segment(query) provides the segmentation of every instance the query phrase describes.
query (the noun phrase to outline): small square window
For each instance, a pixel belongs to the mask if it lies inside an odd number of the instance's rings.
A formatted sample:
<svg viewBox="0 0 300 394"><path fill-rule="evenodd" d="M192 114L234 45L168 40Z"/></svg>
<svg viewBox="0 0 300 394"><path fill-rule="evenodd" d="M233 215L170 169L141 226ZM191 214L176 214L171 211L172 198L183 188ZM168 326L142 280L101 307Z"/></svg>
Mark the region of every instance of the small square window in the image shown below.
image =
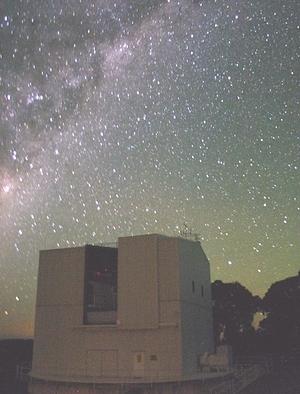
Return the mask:
<svg viewBox="0 0 300 394"><path fill-rule="evenodd" d="M142 355L141 354L137 354L136 357L137 362L140 363L142 362Z"/></svg>

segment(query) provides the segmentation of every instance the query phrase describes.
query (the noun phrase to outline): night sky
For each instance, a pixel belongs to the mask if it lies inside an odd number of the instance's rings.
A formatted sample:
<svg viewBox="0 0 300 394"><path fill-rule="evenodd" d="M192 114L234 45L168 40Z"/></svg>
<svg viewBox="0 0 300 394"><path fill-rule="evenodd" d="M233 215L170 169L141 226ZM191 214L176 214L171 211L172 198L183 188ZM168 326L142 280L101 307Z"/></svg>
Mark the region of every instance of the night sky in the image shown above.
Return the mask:
<svg viewBox="0 0 300 394"><path fill-rule="evenodd" d="M1 0L0 9L0 336L32 335L39 250L115 241L118 236L147 233L177 234L185 222L199 237L211 263L212 280L240 281L255 294L263 295L272 282L296 274L300 267L300 141L299 118L299 27L300 13L298 0L267 0L253 1L231 0L182 1L100 0Z"/></svg>

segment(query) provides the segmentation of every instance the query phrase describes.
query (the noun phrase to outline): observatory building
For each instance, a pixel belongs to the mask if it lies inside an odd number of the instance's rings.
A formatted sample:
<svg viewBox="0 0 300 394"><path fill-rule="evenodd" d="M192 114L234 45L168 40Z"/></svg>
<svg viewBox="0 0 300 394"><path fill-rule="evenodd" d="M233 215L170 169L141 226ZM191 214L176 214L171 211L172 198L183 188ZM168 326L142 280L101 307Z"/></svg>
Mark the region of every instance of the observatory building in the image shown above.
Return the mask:
<svg viewBox="0 0 300 394"><path fill-rule="evenodd" d="M77 385L75 393L123 393L121 386L138 382L139 384L171 382L188 380L198 374L201 357L205 354L214 352L212 321L212 306L209 262L199 242L187 239L153 234L118 238L117 247L94 246L88 245L81 247L41 251L40 256L37 293L34 347L29 393L48 393L47 385L55 384L55 393L67 393L67 385Z"/></svg>

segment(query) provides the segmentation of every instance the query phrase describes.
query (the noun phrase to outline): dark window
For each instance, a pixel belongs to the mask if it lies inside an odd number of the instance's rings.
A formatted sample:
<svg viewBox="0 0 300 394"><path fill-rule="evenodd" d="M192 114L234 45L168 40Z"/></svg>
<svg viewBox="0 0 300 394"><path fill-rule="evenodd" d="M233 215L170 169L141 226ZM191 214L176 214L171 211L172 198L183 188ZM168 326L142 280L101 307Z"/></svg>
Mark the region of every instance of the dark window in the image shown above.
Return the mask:
<svg viewBox="0 0 300 394"><path fill-rule="evenodd" d="M204 287L205 286L201 285L201 296L204 297Z"/></svg>
<svg viewBox="0 0 300 394"><path fill-rule="evenodd" d="M192 281L192 292L195 293L195 283L196 282Z"/></svg>

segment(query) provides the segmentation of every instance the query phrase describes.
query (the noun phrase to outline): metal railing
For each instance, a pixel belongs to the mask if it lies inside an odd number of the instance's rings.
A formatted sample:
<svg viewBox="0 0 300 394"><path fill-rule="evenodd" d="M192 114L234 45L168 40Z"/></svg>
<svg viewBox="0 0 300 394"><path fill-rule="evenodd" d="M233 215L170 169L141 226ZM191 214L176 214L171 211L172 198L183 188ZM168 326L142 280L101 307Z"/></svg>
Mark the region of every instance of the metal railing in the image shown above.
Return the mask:
<svg viewBox="0 0 300 394"><path fill-rule="evenodd" d="M244 388L248 386L254 382L262 376L269 372L267 364L263 365L264 364L237 364L232 368L233 374L232 378L230 380L217 384L210 389L209 394L235 394L241 392Z"/></svg>

